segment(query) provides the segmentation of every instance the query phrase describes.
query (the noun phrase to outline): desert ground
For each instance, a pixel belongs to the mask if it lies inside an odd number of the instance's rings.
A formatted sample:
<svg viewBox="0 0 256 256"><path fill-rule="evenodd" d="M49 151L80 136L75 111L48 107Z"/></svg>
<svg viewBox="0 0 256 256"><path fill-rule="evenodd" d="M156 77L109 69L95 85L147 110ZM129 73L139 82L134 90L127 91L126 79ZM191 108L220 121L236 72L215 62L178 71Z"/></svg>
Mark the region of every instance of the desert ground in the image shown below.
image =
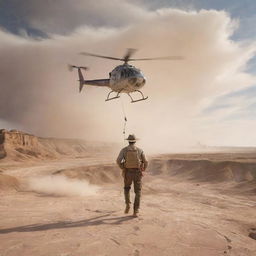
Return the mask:
<svg viewBox="0 0 256 256"><path fill-rule="evenodd" d="M120 172L115 163L115 158L100 153L77 157L66 156L54 159L44 159L15 161L7 157L0 160L0 212L1 216L0 229L0 256L33 255L65 256L88 255L118 255L147 256L153 255L214 256L224 255L251 256L256 255L256 152L230 152L171 154L150 156L150 165L143 178L143 189L141 207L138 219L131 216L132 212L124 215L123 182Z"/></svg>

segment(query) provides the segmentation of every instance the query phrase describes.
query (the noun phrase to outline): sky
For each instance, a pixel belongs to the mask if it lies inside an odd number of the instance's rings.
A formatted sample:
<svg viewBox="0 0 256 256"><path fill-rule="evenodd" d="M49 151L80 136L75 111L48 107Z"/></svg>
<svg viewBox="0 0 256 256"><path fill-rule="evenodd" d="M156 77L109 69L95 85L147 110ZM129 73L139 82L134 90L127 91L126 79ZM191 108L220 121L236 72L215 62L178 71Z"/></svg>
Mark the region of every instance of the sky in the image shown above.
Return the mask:
<svg viewBox="0 0 256 256"><path fill-rule="evenodd" d="M123 126L123 107L128 119L127 133L134 133L141 139L140 144L151 152L163 152L190 147L199 143L212 146L256 146L256 56L256 2L252 0L217 0L213 1L205 0L140 0L136 1L114 0L76 0L72 1L64 0L0 0L0 91L0 127L10 129L20 129L40 136L63 137L76 137L93 140L108 141L121 141ZM78 94L77 77L75 72L70 73L67 69L67 63L89 66L89 70L84 76L89 79L107 78L109 73L119 62L80 56L78 52L85 51L119 57L125 53L127 47L138 49L134 57L151 57L175 55L185 56L183 61L163 61L132 63L142 70L148 80L142 92L150 98L146 101L130 105L128 96L124 95L117 101L105 102L108 89L86 87L82 94Z"/></svg>

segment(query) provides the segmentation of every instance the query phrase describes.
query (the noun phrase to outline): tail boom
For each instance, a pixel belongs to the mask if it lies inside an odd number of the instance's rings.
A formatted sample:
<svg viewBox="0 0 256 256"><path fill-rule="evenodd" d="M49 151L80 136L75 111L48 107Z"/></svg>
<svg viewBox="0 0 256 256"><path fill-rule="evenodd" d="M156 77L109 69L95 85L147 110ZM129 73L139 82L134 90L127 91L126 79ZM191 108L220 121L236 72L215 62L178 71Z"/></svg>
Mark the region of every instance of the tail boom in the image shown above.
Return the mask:
<svg viewBox="0 0 256 256"><path fill-rule="evenodd" d="M89 68L85 67L72 65L69 65L69 69L71 70L75 69L74 68L78 70L79 86L79 92L81 92L85 84L87 85L103 87L110 87L110 79L103 79L89 80L85 80L83 75L82 70L86 70Z"/></svg>

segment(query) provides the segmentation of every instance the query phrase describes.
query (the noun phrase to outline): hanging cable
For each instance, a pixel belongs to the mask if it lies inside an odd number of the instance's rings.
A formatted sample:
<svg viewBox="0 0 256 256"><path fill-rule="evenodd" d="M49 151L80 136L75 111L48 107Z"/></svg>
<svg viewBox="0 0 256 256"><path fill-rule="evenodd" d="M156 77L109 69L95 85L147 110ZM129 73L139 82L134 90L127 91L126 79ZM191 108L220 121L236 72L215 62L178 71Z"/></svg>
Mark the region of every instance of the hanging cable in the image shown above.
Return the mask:
<svg viewBox="0 0 256 256"><path fill-rule="evenodd" d="M127 119L125 111L124 104L122 98L123 97L120 97L121 99L122 110L124 119L123 132L124 141L125 141L126 135L126 129Z"/></svg>

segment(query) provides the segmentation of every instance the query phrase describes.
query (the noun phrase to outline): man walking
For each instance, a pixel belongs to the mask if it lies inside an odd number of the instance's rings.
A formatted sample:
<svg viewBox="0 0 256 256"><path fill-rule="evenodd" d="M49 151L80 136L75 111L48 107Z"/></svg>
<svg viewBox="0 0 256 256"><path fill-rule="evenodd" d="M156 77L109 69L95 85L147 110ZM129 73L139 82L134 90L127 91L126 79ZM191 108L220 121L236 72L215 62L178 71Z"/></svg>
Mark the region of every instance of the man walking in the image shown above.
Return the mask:
<svg viewBox="0 0 256 256"><path fill-rule="evenodd" d="M137 147L135 145L137 138L133 135L129 135L127 139L129 143L129 145L121 150L117 159L117 163L122 170L122 175L124 179L124 193L126 206L125 211L126 215L129 212L131 203L130 198L130 191L132 183L134 184L135 199L133 209L134 211L132 216L137 217L140 205L141 191L142 186L141 181L143 173L141 172L145 171L148 165L145 155L143 151Z"/></svg>

